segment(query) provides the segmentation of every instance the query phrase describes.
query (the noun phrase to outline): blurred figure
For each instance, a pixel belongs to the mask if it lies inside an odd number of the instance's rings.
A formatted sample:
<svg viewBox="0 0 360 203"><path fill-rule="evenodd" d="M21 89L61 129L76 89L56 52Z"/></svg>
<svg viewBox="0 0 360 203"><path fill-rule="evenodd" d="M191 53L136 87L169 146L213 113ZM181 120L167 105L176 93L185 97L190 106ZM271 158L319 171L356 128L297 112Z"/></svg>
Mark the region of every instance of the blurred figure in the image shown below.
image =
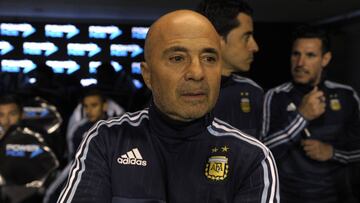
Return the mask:
<svg viewBox="0 0 360 203"><path fill-rule="evenodd" d="M81 103L83 107L87 121L83 124L78 127L77 130L75 130L73 138L72 137L73 143L73 150L71 151L75 152L79 145L84 135L96 122L100 120L104 120L108 118L107 112L108 108L108 105L106 97L104 96L102 92L97 89L88 89L84 94L81 100Z"/></svg>
<svg viewBox="0 0 360 203"><path fill-rule="evenodd" d="M80 102L74 110L69 120L66 133L68 148L69 156L69 160L73 160L73 154L75 153L84 133L94 124L101 119L105 119L122 115L126 111L113 100L109 98L105 95L103 91L98 89L97 86L90 86L82 90L82 97L80 100Z"/></svg>
<svg viewBox="0 0 360 203"><path fill-rule="evenodd" d="M22 107L22 105L19 99L14 95L6 94L8 95L4 95L0 96L0 128L1 126L0 140L8 131L10 127L15 125L19 123L21 120L23 112Z"/></svg>
<svg viewBox="0 0 360 203"><path fill-rule="evenodd" d="M34 131L33 127L24 122L25 112L23 108L23 104L18 95L0 95L0 122L3 132L0 136L0 175L5 181L0 189L3 194L0 198L0 202L18 203L37 202L41 201L43 191L52 174L59 165L58 160L46 141L43 131L39 130Z"/></svg>
<svg viewBox="0 0 360 203"><path fill-rule="evenodd" d="M83 94L81 100L81 108L85 115L84 119L78 122L77 127L74 132L68 135L68 139L69 163L62 171L57 177L55 181L51 184L49 188L46 192L43 203L55 203L59 194L60 194L62 187L65 185L67 176L75 154L78 147L87 131L99 120L108 118L107 112L108 108L108 104L107 99L99 89L93 87L89 87L84 89Z"/></svg>
<svg viewBox="0 0 360 203"><path fill-rule="evenodd" d="M281 195L281 201L285 203L344 203L349 194L341 197L340 193L348 188L341 184L345 181L345 176L341 176L340 181L337 177L346 164L360 161L360 115L359 111L360 103L357 93L349 86L326 80L324 72L332 57L328 34L323 30L312 27L304 26L297 29L294 33L292 51L290 60L291 64L292 81L269 90L265 95L263 133L263 141L273 152L276 160L279 172Z"/></svg>
<svg viewBox="0 0 360 203"><path fill-rule="evenodd" d="M253 36L253 30L252 9L246 2L239 0L204 0L198 7L198 12L206 16L212 23L221 37L221 52L223 61L222 66L221 88L219 98L214 110L215 116L227 122L237 128L253 136L258 137L260 132L262 111L263 93L262 88L250 79L239 75L250 70L250 66L254 58L254 54L260 50Z"/></svg>
<svg viewBox="0 0 360 203"><path fill-rule="evenodd" d="M99 89L103 91L106 90L112 90L116 87L114 85L119 78L119 75L115 70L111 64L112 63L108 63L104 62L96 69L96 73L97 85Z"/></svg>

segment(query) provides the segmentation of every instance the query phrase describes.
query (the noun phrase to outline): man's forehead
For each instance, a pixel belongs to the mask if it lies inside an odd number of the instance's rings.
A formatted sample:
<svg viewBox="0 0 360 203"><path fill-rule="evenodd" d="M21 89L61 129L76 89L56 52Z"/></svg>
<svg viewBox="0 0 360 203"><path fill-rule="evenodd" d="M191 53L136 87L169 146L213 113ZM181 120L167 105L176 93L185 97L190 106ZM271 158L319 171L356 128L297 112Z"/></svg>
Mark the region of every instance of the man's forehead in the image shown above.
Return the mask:
<svg viewBox="0 0 360 203"><path fill-rule="evenodd" d="M10 103L6 104L0 104L0 111L8 111L17 110L18 108L18 106L14 103Z"/></svg>
<svg viewBox="0 0 360 203"><path fill-rule="evenodd" d="M317 49L321 50L322 44L321 40L317 38L299 38L297 39L296 39L293 45L293 49L297 48L297 49L301 48L308 49L312 49L316 50Z"/></svg>
<svg viewBox="0 0 360 203"><path fill-rule="evenodd" d="M180 11L172 13L161 18L151 26L145 44L145 59L150 60L148 57L161 47L163 50L177 43L184 43L191 42L190 44L196 43L198 47L201 41L208 41L205 43L214 43L210 46L220 46L219 36L209 21L203 16L197 13L190 11Z"/></svg>

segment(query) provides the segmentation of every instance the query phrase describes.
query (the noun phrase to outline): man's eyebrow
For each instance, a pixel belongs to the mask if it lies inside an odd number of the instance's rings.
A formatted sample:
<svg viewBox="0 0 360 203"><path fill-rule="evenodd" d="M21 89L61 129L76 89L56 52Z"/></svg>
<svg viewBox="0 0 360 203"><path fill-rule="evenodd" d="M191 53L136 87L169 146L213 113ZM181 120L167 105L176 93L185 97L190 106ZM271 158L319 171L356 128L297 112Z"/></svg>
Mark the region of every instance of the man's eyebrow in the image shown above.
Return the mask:
<svg viewBox="0 0 360 203"><path fill-rule="evenodd" d="M245 35L253 35L254 33L254 31L248 31L243 34Z"/></svg>
<svg viewBox="0 0 360 203"><path fill-rule="evenodd" d="M170 47L166 49L165 48L164 55L165 55L172 52L186 52L190 51L185 47L181 46L172 46L174 47ZM218 55L219 55L219 51L217 49L213 48L209 47L211 48L204 48L200 51L203 53L212 53Z"/></svg>
<svg viewBox="0 0 360 203"><path fill-rule="evenodd" d="M219 55L219 51L217 49L213 48L205 48L201 51L204 53L212 53L218 55Z"/></svg>
<svg viewBox="0 0 360 203"><path fill-rule="evenodd" d="M171 47L170 47L166 49L165 50L163 53L166 54L173 52L187 52L188 50L188 49L182 46L173 46Z"/></svg>

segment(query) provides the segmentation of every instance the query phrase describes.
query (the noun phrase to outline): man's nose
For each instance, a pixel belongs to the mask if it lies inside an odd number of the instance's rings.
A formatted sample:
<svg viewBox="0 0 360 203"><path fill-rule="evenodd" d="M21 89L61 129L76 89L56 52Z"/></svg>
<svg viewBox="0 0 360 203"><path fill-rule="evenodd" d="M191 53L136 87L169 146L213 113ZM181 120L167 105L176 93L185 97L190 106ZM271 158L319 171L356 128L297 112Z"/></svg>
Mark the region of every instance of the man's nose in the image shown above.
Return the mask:
<svg viewBox="0 0 360 203"><path fill-rule="evenodd" d="M255 53L259 51L259 47L255 39L253 38L255 37L251 37L249 46L249 50L254 53Z"/></svg>
<svg viewBox="0 0 360 203"><path fill-rule="evenodd" d="M303 56L299 56L297 59L297 64L295 65L300 66L304 66L304 64L305 60Z"/></svg>
<svg viewBox="0 0 360 203"><path fill-rule="evenodd" d="M188 80L201 80L203 79L205 74L204 73L204 68L201 64L199 59L193 59L189 65L188 65L186 74L185 75L185 79Z"/></svg>

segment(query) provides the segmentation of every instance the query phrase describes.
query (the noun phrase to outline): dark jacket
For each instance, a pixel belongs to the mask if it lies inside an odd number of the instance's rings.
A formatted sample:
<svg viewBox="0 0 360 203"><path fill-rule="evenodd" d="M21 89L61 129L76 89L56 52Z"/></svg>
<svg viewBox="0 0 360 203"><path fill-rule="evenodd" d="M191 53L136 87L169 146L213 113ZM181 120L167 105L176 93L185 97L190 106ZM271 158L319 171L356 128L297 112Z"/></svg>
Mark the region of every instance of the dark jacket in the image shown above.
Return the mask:
<svg viewBox="0 0 360 203"><path fill-rule="evenodd" d="M234 74L228 77L222 75L221 82L221 87L218 101L214 109L215 116L225 121L240 130L254 137L258 138L261 126L263 97L264 92L262 88L253 81L251 79Z"/></svg>
<svg viewBox="0 0 360 203"><path fill-rule="evenodd" d="M321 203L340 202L337 195L338 191L336 184L336 176L339 169L346 163L360 160L360 138L359 99L356 93L351 87L328 81L324 81L317 87L325 93L326 101L326 108L325 113L318 118L311 121L307 121L298 113L297 108L305 94L309 93L313 87L291 83L286 83L270 90L266 93L264 103L264 111L263 134L265 135L262 140L272 151L275 157L279 172L282 202L317 202ZM334 154L331 160L322 162L310 159L305 153L300 145L300 139L306 139L310 135L310 139L316 139L332 145L334 149Z"/></svg>
<svg viewBox="0 0 360 203"><path fill-rule="evenodd" d="M238 130L209 114L192 122L181 122L172 120L151 105L149 109L133 113L128 113L119 118L98 122L87 134L80 145L74 164L71 170L67 184L59 198L58 202L95 203L151 203L184 203L217 202L221 203L230 202L279 202L278 197L277 171L270 151L265 146L255 139L244 134Z"/></svg>

